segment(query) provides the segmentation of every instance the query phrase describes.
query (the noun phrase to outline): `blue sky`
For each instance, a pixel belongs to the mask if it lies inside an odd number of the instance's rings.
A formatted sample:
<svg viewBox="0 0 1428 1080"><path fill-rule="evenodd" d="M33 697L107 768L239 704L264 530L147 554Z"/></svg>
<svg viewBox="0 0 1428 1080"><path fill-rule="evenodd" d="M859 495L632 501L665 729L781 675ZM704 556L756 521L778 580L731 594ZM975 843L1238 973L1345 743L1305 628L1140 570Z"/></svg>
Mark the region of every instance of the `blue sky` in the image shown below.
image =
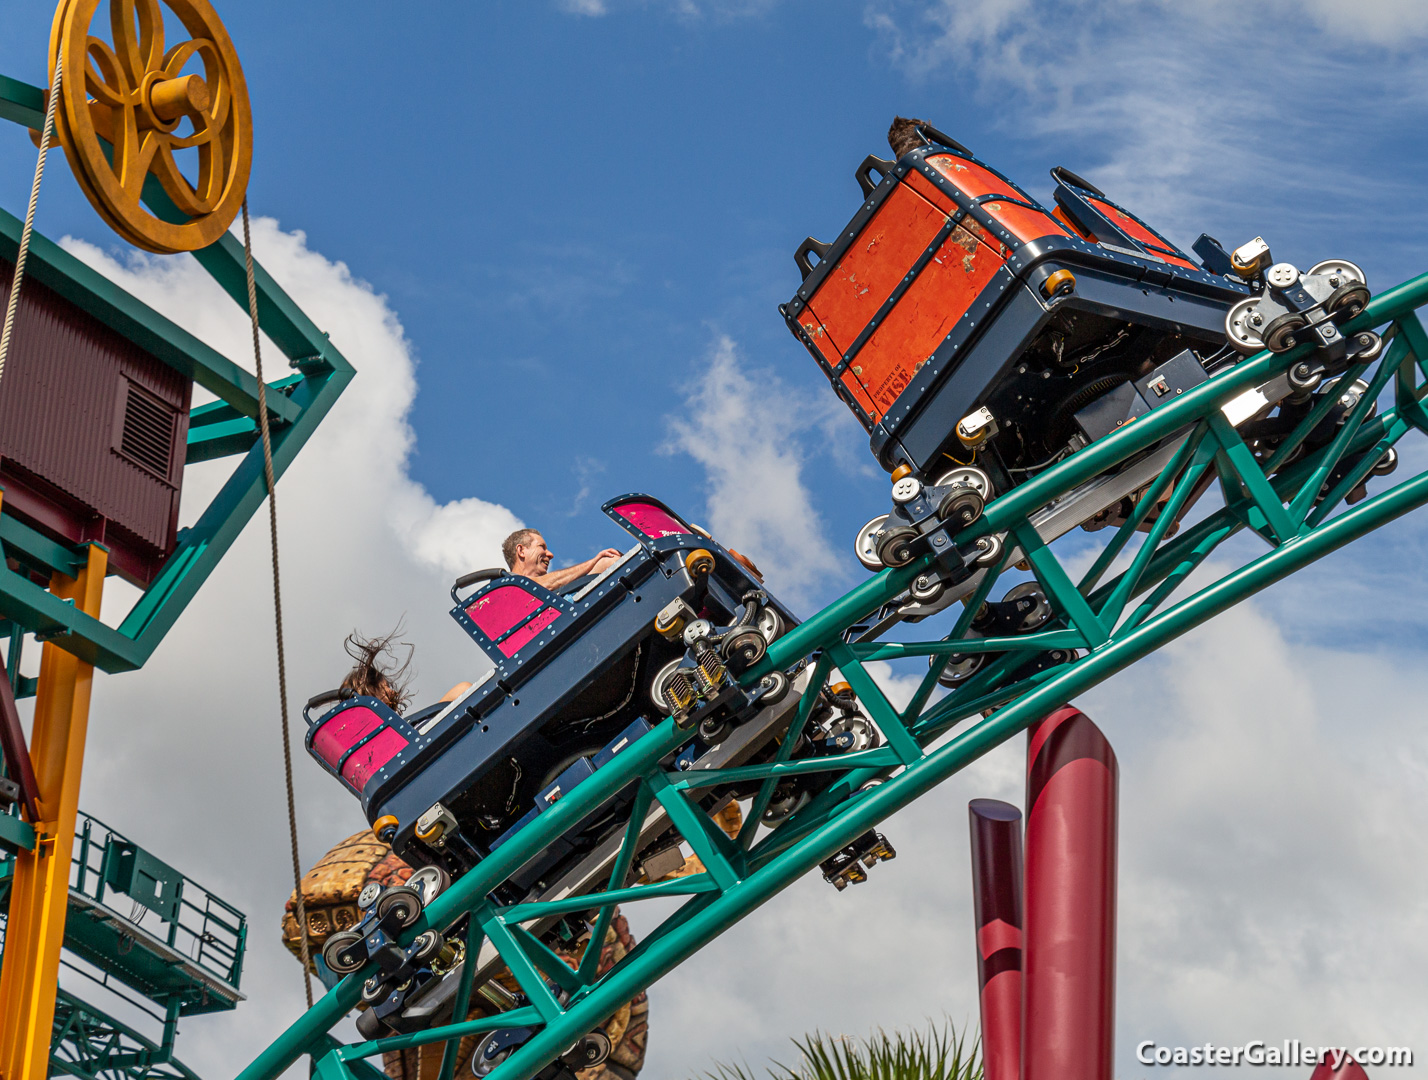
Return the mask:
<svg viewBox="0 0 1428 1080"><path fill-rule="evenodd" d="M772 588L809 612L862 579L849 538L887 499L862 433L774 310L798 285L791 252L806 234L830 238L858 206L853 170L867 153L882 153L893 114L923 115L1043 197L1051 165L1068 165L1187 245L1203 230L1230 244L1260 234L1301 267L1334 255L1359 261L1376 290L1428 268L1424 187L1428 8L1414 0L1157 3L1144 0L870 0L542 0L506 4L220 3L243 59L255 106L257 254L356 363L361 375L287 479L283 511L295 699L330 685L341 672L340 636L406 619L429 697L468 673L469 647L445 618L445 587L454 572L495 561L495 541L519 519L543 528L558 556L572 561L617 539L598 504L631 488L657 493L766 565ZM1428 755L1419 705L1427 691L1423 522L1414 516L1333 557L1107 685L1085 702L1122 754L1121 1076L1141 1077L1128 1049L1144 1036L1166 1043L1314 1037L1414 1045L1422 1054L1428 848L1404 822L1421 819ZM220 1075L296 1015L297 968L273 941L287 858L271 705L254 699L252 672L269 672L263 528L251 527L146 671L98 681L83 804L249 911L254 926L245 1005L234 1015L187 1024L183 1054L203 1075ZM1020 797L1015 752L982 764L888 824L903 857L846 895L806 880L656 988L650 1077L694 1075L712 1056L787 1057L786 1037L818 1025L851 1032L975 1010L961 817L969 796ZM242 362L246 323L185 258L131 260L53 158L37 225ZM307 861L361 825L353 801L299 757L298 780ZM43 83L49 11L7 5L0 72ZM18 214L28 193L34 148L12 129L0 154L0 204ZM865 943L853 991L829 940ZM335 544L327 527L357 505L368 514ZM203 806L202 835L173 806ZM1315 861L1342 875L1305 874Z"/></svg>
<svg viewBox="0 0 1428 1080"><path fill-rule="evenodd" d="M719 335L729 335L760 386L777 381L830 411L805 437L804 479L840 551L881 484L865 470L862 432L836 403L774 309L798 283L790 253L805 234L831 236L857 206L852 170L867 152L887 152L882 133L895 112L927 116L1038 193L1051 165L1069 164L1188 243L1204 228L1228 242L1264 231L1284 256L1308 263L1345 241L1379 284L1412 273L1425 230L1407 207L1425 155L1403 136L1423 117L1422 83L1403 33L1419 24L1359 14L1355 36L1329 32L1313 4L1268 4L1248 14L1230 5L966 3L724 2L581 3L409 4L398 19L387 6L346 3L226 5L223 14L240 48L254 100L257 146L251 201L388 297L421 363L413 473L440 501L481 494L548 530L557 554L574 558L610 539L598 502L633 487L653 490L697 514L704 481L697 461L668 449L668 434ZM44 189L43 228L112 243L62 168ZM8 73L42 82L47 15L10 12L0 62ZM21 204L30 166L24 152L5 157L0 183L8 204ZM819 600L835 595L852 580L835 574Z"/></svg>

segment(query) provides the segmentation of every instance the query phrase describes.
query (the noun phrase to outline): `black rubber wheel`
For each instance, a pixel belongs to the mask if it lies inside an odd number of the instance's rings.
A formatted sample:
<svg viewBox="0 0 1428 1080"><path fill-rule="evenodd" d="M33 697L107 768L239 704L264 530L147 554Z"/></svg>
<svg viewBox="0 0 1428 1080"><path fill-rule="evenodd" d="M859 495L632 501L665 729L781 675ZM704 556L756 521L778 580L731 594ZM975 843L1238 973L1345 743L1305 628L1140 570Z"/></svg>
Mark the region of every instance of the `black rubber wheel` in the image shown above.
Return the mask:
<svg viewBox="0 0 1428 1080"><path fill-rule="evenodd" d="M768 705L777 703L788 693L790 685L788 677L782 671L772 671L761 678L758 685L765 690L759 700L760 705Z"/></svg>
<svg viewBox="0 0 1428 1080"><path fill-rule="evenodd" d="M1265 346L1269 351L1277 353L1287 351L1298 343L1298 333L1308 324L1304 316L1294 313L1287 313L1274 319L1265 327L1262 336Z"/></svg>
<svg viewBox="0 0 1428 1080"><path fill-rule="evenodd" d="M877 553L880 560L886 567L899 567L911 562L914 557L913 544L918 535L914 529L906 527L890 529L878 544Z"/></svg>
<svg viewBox="0 0 1428 1080"><path fill-rule="evenodd" d="M973 557L973 563L978 566L989 566L996 562L1002 555L1004 545L1002 539L998 536L991 534L978 538L975 544L978 554Z"/></svg>
<svg viewBox="0 0 1428 1080"><path fill-rule="evenodd" d="M1395 471L1398 465L1398 456L1395 448L1390 447L1379 460L1371 470L1372 475L1381 476L1388 475Z"/></svg>
<svg viewBox="0 0 1428 1080"><path fill-rule="evenodd" d="M945 583L940 579L935 578L930 580L925 575L915 580L908 590L914 600L921 604L931 604L939 598L945 589Z"/></svg>
<svg viewBox="0 0 1428 1080"><path fill-rule="evenodd" d="M710 746L717 746L726 738L732 729L727 718L715 719L709 718L700 722L698 729L700 739Z"/></svg>
<svg viewBox="0 0 1428 1080"><path fill-rule="evenodd" d="M1346 321L1360 314L1370 301L1371 294L1366 285L1356 282L1349 282L1335 289L1324 305L1326 311L1338 322Z"/></svg>
<svg viewBox="0 0 1428 1080"><path fill-rule="evenodd" d="M370 977L364 982L361 993L361 1001L370 1006L374 1005L385 999L390 992L390 987L382 976L378 974Z"/></svg>
<svg viewBox="0 0 1428 1080"><path fill-rule="evenodd" d="M322 958L327 967L336 974L345 975L360 969L366 961L365 950L350 948L355 945L360 945L363 939L362 935L352 931L344 931L331 935L324 944L322 950Z"/></svg>
<svg viewBox="0 0 1428 1080"><path fill-rule="evenodd" d="M413 925L422 913L422 901L420 893L415 889L405 885L388 888L377 901L376 912L378 919L384 919L393 912L399 925L404 928Z"/></svg>
<svg viewBox="0 0 1428 1080"><path fill-rule="evenodd" d="M942 501L938 508L938 515L940 520L952 522L960 527L969 525L980 517L985 505L982 495L974 489L967 487L952 491Z"/></svg>
<svg viewBox="0 0 1428 1080"><path fill-rule="evenodd" d="M767 648L767 642L763 633L755 625L733 632L724 640L721 650L726 661L741 668L751 667L763 657Z"/></svg>
<svg viewBox="0 0 1428 1080"><path fill-rule="evenodd" d="M419 965L427 965L439 955L445 943L441 934L433 930L428 930L417 936L413 941L411 957L413 961Z"/></svg>

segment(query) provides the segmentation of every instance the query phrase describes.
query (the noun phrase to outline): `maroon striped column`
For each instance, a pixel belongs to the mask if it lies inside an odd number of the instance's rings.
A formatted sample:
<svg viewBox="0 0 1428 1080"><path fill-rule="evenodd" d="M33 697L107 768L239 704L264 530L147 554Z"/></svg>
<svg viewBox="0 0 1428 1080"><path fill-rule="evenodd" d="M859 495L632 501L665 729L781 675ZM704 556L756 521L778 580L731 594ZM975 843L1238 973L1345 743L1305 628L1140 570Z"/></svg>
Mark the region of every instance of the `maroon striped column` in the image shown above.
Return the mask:
<svg viewBox="0 0 1428 1080"><path fill-rule="evenodd" d="M977 799L969 802L969 809L983 1055L985 1080L1018 1080L1020 1074L1022 1003L1022 881L1023 860L1020 810L999 800Z"/></svg>
<svg viewBox="0 0 1428 1080"><path fill-rule="evenodd" d="M1345 1053L1339 1060L1339 1069L1333 1067L1333 1054L1325 1054L1311 1075L1310 1080L1368 1080L1367 1073L1352 1055Z"/></svg>
<svg viewBox="0 0 1428 1080"><path fill-rule="evenodd" d="M1103 733L1081 711L1069 706L1056 711L1029 729L1026 806L1022 1078L1026 1080L1113 1080L1113 1064L1118 764Z"/></svg>

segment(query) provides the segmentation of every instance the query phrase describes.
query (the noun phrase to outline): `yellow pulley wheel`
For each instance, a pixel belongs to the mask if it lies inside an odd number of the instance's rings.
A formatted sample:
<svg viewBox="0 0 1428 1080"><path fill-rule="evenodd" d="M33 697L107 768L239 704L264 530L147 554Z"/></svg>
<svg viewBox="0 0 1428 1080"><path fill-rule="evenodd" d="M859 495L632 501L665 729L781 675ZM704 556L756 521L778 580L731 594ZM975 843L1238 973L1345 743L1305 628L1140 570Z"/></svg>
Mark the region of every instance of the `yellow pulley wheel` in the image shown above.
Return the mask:
<svg viewBox="0 0 1428 1080"><path fill-rule="evenodd" d="M82 190L107 224L134 245L153 252L170 253L202 249L222 237L241 208L252 167L252 120L247 88L233 43L208 0L163 0L189 37L166 47L165 19L160 0L107 0L109 40L93 32L104 28L91 25L102 0L60 0L50 40L50 70L61 67L60 100L56 109L56 132ZM153 175L183 218L179 221L163 220L140 202L146 179Z"/></svg>

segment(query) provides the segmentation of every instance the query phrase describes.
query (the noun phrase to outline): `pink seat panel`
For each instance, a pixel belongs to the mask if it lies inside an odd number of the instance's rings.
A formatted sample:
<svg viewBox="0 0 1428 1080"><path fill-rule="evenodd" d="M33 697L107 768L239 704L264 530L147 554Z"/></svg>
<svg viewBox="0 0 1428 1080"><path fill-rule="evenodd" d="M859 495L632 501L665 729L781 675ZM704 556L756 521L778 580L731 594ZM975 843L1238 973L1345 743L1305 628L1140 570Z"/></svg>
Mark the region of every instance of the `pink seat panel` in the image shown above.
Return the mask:
<svg viewBox="0 0 1428 1080"><path fill-rule="evenodd" d="M487 637L494 640L541 607L541 599L517 585L505 585L481 594L465 607L466 612ZM499 647L506 656L510 657L560 617L558 609L550 608L535 617L500 643Z"/></svg>
<svg viewBox="0 0 1428 1080"><path fill-rule="evenodd" d="M336 770L344 752L384 725L384 718L366 706L353 706L339 712L319 728L313 738L312 747L315 753L330 766ZM375 772L408 745L407 739L394 729L385 728L353 753L342 766L341 775L359 791Z"/></svg>
<svg viewBox="0 0 1428 1080"><path fill-rule="evenodd" d="M639 502L631 502L614 506L613 510L641 532L653 539L657 539L674 535L690 535L690 530L662 508L654 504Z"/></svg>
<svg viewBox="0 0 1428 1080"><path fill-rule="evenodd" d="M348 759L341 770L341 775L357 790L362 790L371 777L389 761L407 747L408 742L400 733L387 727L353 753Z"/></svg>
<svg viewBox="0 0 1428 1080"><path fill-rule="evenodd" d="M506 639L498 646L507 657L513 656L527 643L560 617L560 612L552 608L535 617Z"/></svg>

